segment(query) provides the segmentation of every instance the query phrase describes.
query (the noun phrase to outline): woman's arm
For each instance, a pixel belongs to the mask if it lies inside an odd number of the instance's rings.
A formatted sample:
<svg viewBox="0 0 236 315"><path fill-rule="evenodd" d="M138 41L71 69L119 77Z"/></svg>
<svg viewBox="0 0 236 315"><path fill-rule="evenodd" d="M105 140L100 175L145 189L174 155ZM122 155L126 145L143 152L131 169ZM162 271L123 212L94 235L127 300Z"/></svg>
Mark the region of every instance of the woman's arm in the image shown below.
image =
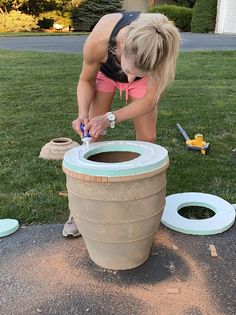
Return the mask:
<svg viewBox="0 0 236 315"><path fill-rule="evenodd" d="M77 119L73 121L72 125L76 132L82 135L80 128L81 123L88 124L88 115L90 107L95 91L96 77L102 63L106 62L107 58L108 46L108 42L110 34L115 24L120 17L120 14L109 14L102 17L96 25L93 30L88 37L85 43L83 51L83 63L82 70L78 84L77 89L78 110L79 114Z"/></svg>
<svg viewBox="0 0 236 315"><path fill-rule="evenodd" d="M98 62L89 62L88 60L84 59L83 64L83 66L79 81L77 87L77 96L78 106L79 116L89 117L88 116L89 110L91 102L93 98L95 91L96 76L98 72L100 67L100 63Z"/></svg>
<svg viewBox="0 0 236 315"><path fill-rule="evenodd" d="M116 116L116 122L119 123L125 120L132 119L141 116L150 112L156 107L158 100L158 93L157 95L158 87L158 83L152 79L150 77L148 83L147 91L144 97L140 99L136 100L132 102L128 105L123 108L117 110L113 112Z"/></svg>
<svg viewBox="0 0 236 315"><path fill-rule="evenodd" d="M82 70L79 81L77 87L78 114L78 118L72 122L73 129L82 136L82 133L80 129L80 123L86 124L88 121L89 111L90 107L95 91L96 77L105 54L106 54L106 46L102 43L94 38L94 34L91 34L88 38L84 46L83 53L83 63Z"/></svg>

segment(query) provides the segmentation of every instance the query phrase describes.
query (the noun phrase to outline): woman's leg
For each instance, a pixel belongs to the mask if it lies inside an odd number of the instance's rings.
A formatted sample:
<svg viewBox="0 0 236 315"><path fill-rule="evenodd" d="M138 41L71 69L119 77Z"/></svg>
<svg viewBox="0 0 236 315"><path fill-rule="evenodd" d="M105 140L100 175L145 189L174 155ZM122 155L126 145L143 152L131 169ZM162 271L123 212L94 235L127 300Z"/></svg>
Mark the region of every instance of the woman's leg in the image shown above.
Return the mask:
<svg viewBox="0 0 236 315"><path fill-rule="evenodd" d="M95 95L92 102L90 109L89 116L90 119L94 117L96 117L105 114L105 113L110 111L112 103L114 98L115 92L106 92L96 91ZM103 141L103 137L104 138L102 135L92 141L94 142Z"/></svg>
<svg viewBox="0 0 236 315"><path fill-rule="evenodd" d="M133 119L134 126L136 133L136 140L143 141L145 141L155 143L156 141L156 135L157 117L158 105L156 105L156 107L150 112L137 118ZM136 100L138 100L144 97L147 92L148 86L148 79L149 78L145 77L143 78L135 81L131 84L128 87L129 97L129 101L132 102Z"/></svg>
<svg viewBox="0 0 236 315"><path fill-rule="evenodd" d="M157 123L158 105L156 105L155 109L149 113L133 119L134 126L136 133L136 140L141 141L145 141L149 142L156 143L156 135ZM133 97L131 101L135 100Z"/></svg>

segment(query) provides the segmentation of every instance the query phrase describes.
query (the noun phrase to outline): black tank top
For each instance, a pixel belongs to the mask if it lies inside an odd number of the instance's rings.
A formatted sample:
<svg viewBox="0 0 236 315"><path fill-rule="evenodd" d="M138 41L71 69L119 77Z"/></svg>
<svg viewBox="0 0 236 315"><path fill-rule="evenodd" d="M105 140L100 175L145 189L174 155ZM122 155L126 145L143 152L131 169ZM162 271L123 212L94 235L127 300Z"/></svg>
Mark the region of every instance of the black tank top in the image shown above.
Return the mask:
<svg viewBox="0 0 236 315"><path fill-rule="evenodd" d="M100 66L100 71L104 74L109 78L115 81L117 81L123 83L128 83L128 79L126 74L122 71L120 63L117 58L114 52L116 47L116 37L119 31L123 28L128 25L139 17L140 13L141 12L133 11L128 11L121 13L123 14L122 18L118 21L113 30L110 36L108 46L108 57L106 63L102 63L101 68ZM135 80L141 79L137 77Z"/></svg>

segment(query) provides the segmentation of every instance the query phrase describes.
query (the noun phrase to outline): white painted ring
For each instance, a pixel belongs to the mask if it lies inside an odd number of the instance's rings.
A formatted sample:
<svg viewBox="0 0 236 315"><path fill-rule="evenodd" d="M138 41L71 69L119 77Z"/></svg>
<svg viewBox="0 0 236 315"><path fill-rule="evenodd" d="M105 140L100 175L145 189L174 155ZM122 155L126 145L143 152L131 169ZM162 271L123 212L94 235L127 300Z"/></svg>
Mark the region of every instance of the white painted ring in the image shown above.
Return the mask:
<svg viewBox="0 0 236 315"><path fill-rule="evenodd" d="M219 197L211 194L189 192L187 193L182 193L171 195L166 198L166 203L161 221L164 225L176 231L181 232L186 234L201 235L209 235L221 233L227 230L234 224L235 220L235 209L230 203ZM197 220L185 218L178 213L179 210L184 207L188 207L189 206L200 206L208 208L215 212L214 216L210 218Z"/></svg>

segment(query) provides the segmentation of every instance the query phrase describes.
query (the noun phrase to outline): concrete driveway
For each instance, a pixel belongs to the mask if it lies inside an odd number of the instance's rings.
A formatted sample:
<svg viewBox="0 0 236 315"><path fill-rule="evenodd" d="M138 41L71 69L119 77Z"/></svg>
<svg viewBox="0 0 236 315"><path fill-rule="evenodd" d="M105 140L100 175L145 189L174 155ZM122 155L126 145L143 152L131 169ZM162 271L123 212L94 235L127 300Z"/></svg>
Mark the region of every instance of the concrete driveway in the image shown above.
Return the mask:
<svg viewBox="0 0 236 315"><path fill-rule="evenodd" d="M36 36L14 37L0 37L0 49L21 50L39 51L46 52L80 53L82 53L83 46L87 36L83 35L80 36L76 35L72 35L70 36ZM181 51L211 50L236 50L236 35L209 34L187 33L181 33Z"/></svg>
<svg viewBox="0 0 236 315"><path fill-rule="evenodd" d="M236 273L235 244L236 240L236 226L221 234L209 236L196 236L179 233L161 226L155 238L149 259L142 265L134 269L121 271L109 270L95 265L89 257L82 237L73 240L63 238L61 234L63 225L59 224L23 226L14 234L0 240L0 314L13 315L111 315L236 315L235 285ZM210 243L216 246L218 257L212 257L209 248Z"/></svg>

